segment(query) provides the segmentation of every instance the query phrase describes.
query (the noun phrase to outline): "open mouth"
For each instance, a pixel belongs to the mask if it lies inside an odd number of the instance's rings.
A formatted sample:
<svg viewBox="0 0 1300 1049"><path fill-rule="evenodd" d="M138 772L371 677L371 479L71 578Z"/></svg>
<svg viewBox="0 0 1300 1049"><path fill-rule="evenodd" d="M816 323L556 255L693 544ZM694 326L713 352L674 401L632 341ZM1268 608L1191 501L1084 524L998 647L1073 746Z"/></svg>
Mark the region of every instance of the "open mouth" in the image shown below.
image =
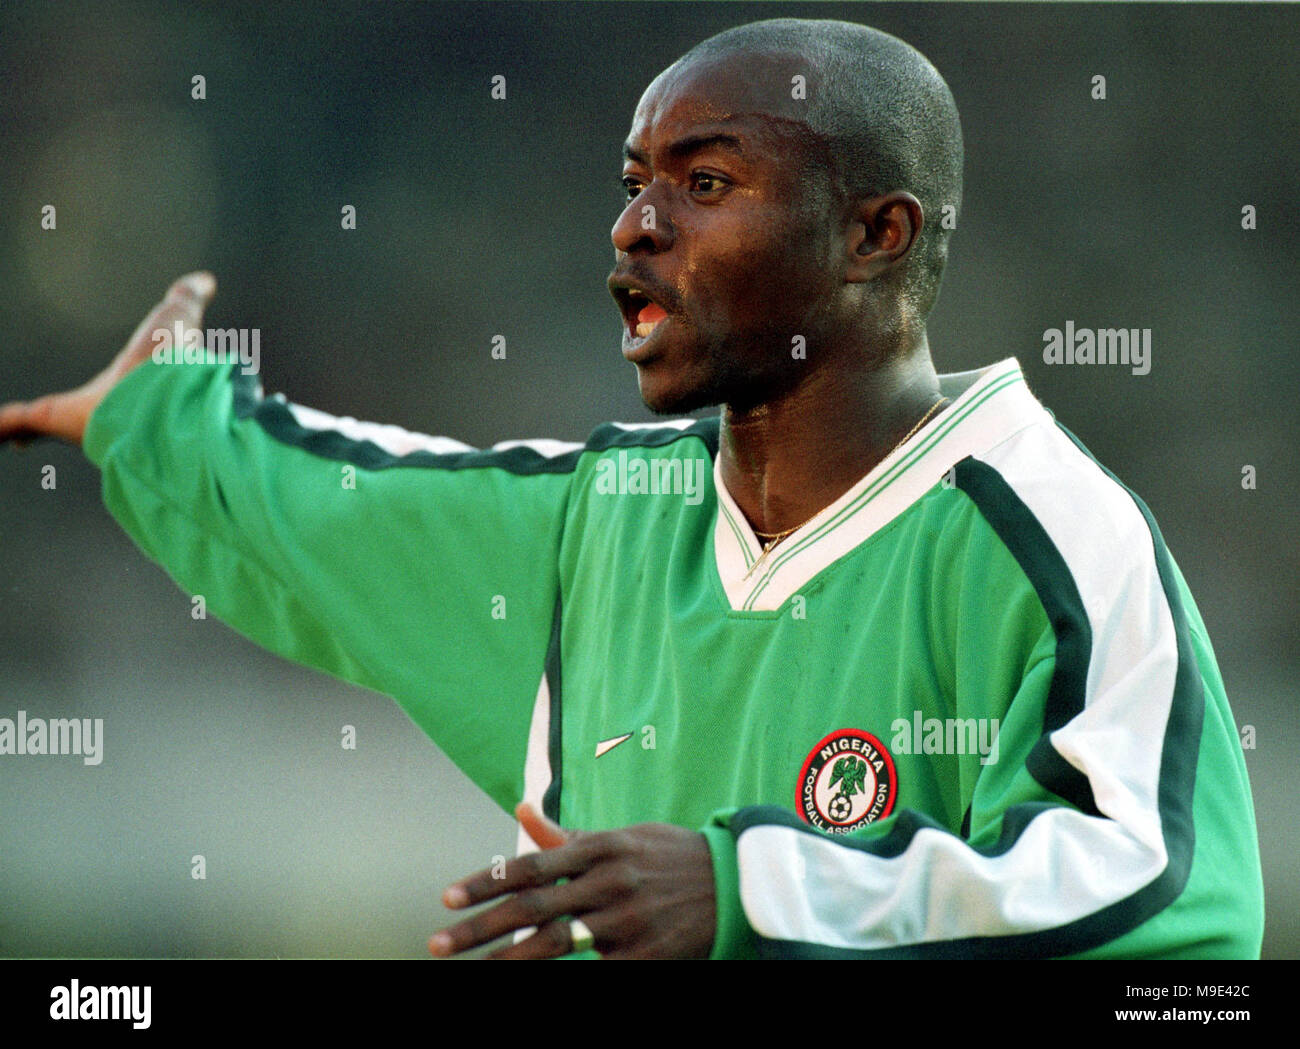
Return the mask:
<svg viewBox="0 0 1300 1049"><path fill-rule="evenodd" d="M614 294L624 318L627 331L633 337L643 339L651 335L658 325L668 317L667 311L640 289L629 287L616 287Z"/></svg>

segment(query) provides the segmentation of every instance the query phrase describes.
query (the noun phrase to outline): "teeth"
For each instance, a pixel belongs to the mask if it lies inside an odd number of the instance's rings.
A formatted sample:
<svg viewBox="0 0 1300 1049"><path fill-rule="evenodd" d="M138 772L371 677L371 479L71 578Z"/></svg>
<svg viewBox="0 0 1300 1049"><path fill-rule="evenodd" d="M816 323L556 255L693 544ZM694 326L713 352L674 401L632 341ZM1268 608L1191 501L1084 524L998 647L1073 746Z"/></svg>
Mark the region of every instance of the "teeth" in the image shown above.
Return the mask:
<svg viewBox="0 0 1300 1049"><path fill-rule="evenodd" d="M628 289L628 293L629 297L636 298L645 298L646 296L642 293L637 290L633 289Z"/></svg>
<svg viewBox="0 0 1300 1049"><path fill-rule="evenodd" d="M638 337L646 337L653 331L659 322L643 322L636 325L636 333Z"/></svg>

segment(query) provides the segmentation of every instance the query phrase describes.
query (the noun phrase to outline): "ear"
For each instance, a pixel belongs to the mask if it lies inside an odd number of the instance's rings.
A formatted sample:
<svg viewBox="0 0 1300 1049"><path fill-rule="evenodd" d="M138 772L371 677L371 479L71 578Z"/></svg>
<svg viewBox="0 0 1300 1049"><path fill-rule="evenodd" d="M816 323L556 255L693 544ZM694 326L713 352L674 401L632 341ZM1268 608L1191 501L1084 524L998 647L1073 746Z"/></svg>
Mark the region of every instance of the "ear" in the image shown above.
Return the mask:
<svg viewBox="0 0 1300 1049"><path fill-rule="evenodd" d="M848 261L846 280L850 282L866 282L876 278L902 261L914 245L923 227L923 212L920 203L914 195L903 190L860 201L853 218L847 243Z"/></svg>

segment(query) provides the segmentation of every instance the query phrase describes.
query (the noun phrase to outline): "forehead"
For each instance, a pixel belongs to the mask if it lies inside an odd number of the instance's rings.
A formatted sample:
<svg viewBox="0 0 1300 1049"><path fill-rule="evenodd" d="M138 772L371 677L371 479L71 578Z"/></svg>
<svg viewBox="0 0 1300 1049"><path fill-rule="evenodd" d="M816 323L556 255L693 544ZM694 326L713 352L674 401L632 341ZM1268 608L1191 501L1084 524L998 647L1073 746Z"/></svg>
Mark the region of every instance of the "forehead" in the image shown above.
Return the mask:
<svg viewBox="0 0 1300 1049"><path fill-rule="evenodd" d="M729 125L728 130L739 135L776 138L803 137L809 134L807 100L812 76L806 59L790 53L763 53L684 59L665 70L645 89L634 114L628 142L643 147L689 134L693 128L709 125ZM804 77L805 91L795 91L795 76Z"/></svg>

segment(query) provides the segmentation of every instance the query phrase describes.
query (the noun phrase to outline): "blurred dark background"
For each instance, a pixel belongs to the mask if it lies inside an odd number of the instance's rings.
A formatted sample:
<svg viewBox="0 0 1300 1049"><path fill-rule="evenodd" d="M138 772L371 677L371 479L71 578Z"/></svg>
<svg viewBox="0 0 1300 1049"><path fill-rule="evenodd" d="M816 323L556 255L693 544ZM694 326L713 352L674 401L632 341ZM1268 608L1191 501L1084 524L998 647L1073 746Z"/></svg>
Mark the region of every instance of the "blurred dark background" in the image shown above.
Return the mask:
<svg viewBox="0 0 1300 1049"><path fill-rule="evenodd" d="M1035 392L1153 511L1194 592L1215 646L1239 726L1253 725L1256 748L1248 751L1269 903L1265 957L1300 957L1295 771L1297 732L1297 261L1300 116L1296 10L1289 5L327 4L7 3L0 11L0 401L76 385L105 364L175 276L202 266L221 281L207 324L259 328L266 389L331 412L484 443L533 435L579 440L603 420L648 418L619 349L619 319L604 287L619 201L620 147L639 93L658 71L704 36L744 21L787 14L851 18L896 33L925 52L950 82L962 115L967 147L965 206L930 338L940 370L965 370L1017 355ZM0 452L0 715L104 717L105 758L95 769L72 757L0 757L0 956L412 956L445 918L437 898L447 882L513 851L514 828L388 700L272 658L213 620L193 621L188 597L139 554L100 505L97 474L75 450L44 443ZM1042 332L1065 325L1153 328L1152 370L1043 364ZM358 726L358 751L340 749L342 724ZM57 205L58 230L40 229L42 205ZM492 335L507 335L508 360L490 359ZM191 855L206 856L207 881L190 879ZM1242 205L1258 208L1258 230L1241 230ZM357 207L358 229L340 230L342 205ZM1094 74L1107 77L1107 100L1089 97ZM206 77L206 101L190 99L193 75ZM1242 490L1242 466L1257 468L1258 489ZM43 465L57 467L57 489L41 489ZM496 74L506 77L506 101L489 97Z"/></svg>

